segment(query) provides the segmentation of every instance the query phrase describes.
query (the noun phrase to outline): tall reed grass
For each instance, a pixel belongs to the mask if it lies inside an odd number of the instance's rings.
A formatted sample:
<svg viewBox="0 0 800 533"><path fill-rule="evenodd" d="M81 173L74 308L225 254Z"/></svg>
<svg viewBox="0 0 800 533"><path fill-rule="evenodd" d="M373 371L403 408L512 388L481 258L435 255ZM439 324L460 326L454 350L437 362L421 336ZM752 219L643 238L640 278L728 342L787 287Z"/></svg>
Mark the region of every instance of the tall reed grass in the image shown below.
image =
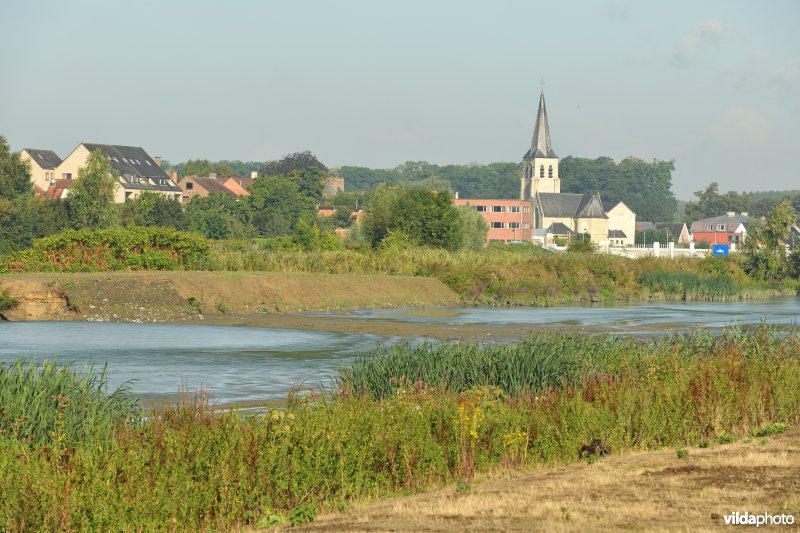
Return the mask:
<svg viewBox="0 0 800 533"><path fill-rule="evenodd" d="M125 385L109 392L107 382L107 366L98 375L91 366L80 372L71 363L60 365L54 361L43 361L39 363L20 359L12 363L0 362L0 434L12 435L17 439L33 445L54 445L70 447L108 441L112 429L119 423L138 421L141 411L138 400Z"/></svg>

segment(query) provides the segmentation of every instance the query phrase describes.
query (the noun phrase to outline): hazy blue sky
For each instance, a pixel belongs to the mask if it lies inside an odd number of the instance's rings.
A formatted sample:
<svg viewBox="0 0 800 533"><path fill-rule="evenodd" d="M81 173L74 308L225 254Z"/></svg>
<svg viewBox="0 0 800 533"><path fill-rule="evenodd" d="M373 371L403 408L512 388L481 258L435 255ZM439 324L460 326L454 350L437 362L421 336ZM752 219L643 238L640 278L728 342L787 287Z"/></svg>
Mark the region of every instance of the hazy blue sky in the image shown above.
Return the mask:
<svg viewBox="0 0 800 533"><path fill-rule="evenodd" d="M800 139L800 1L687 1L641 2L622 0L588 2L350 1L36 1L0 0L0 130L15 150L25 147L51 148L64 158L80 141L136 145L176 163L190 158L268 160L308 148L327 164L391 167L408 160L448 163L519 161L530 143L541 81L544 77L553 146L559 156L675 159L674 191L682 199L716 179L725 191L800 188L797 155Z"/></svg>

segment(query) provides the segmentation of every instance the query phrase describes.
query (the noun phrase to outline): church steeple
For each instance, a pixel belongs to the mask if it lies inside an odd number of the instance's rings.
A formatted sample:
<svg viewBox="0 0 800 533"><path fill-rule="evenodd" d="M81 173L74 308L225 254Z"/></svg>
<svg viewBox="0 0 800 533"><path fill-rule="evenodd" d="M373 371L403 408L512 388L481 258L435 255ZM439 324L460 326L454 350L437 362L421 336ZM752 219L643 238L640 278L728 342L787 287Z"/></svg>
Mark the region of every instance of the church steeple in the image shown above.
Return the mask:
<svg viewBox="0 0 800 533"><path fill-rule="evenodd" d="M557 156L553 150L551 144L549 126L547 117L544 93L542 88L536 121L530 150L525 154L524 159L531 159L537 157L557 158Z"/></svg>
<svg viewBox="0 0 800 533"><path fill-rule="evenodd" d="M560 179L558 171L558 157L552 148L543 88L539 102L539 106L530 148L523 157L523 172L520 185L520 199L525 200L531 200L540 193L560 193Z"/></svg>

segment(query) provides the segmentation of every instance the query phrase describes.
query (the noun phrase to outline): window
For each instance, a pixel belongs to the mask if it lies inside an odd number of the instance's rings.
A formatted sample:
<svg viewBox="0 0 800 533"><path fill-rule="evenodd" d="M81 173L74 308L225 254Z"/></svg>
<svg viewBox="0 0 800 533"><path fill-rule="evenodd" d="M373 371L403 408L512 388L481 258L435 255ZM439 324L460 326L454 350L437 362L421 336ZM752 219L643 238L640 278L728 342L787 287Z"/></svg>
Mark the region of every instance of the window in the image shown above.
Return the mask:
<svg viewBox="0 0 800 533"><path fill-rule="evenodd" d="M149 160L146 160L146 164L149 166L152 166Z"/></svg>
<svg viewBox="0 0 800 533"><path fill-rule="evenodd" d="M550 165L548 171L548 176L549 178L553 178L553 169L552 165Z"/></svg>
<svg viewBox="0 0 800 533"><path fill-rule="evenodd" d="M72 174L70 173L62 173L62 179L69 180L73 179L72 178Z"/></svg>
<svg viewBox="0 0 800 533"><path fill-rule="evenodd" d="M708 230L711 231L713 230L713 224L708 224L707 227Z"/></svg>
<svg viewBox="0 0 800 533"><path fill-rule="evenodd" d="M509 221L508 226L510 229L517 229L520 227L520 223L518 222L510 222Z"/></svg>
<svg viewBox="0 0 800 533"><path fill-rule="evenodd" d="M476 206L476 210L479 212L486 212L486 206L481 205L477 205L479 206Z"/></svg>
<svg viewBox="0 0 800 533"><path fill-rule="evenodd" d="M193 183L191 182L187 182L185 185L187 190L192 190L193 188Z"/></svg>
<svg viewBox="0 0 800 533"><path fill-rule="evenodd" d="M517 213L520 211L520 207L518 206L508 206L507 211L513 213Z"/></svg>
<svg viewBox="0 0 800 533"><path fill-rule="evenodd" d="M540 178L544 178L545 174L545 170L543 165L541 165L540 168Z"/></svg>
<svg viewBox="0 0 800 533"><path fill-rule="evenodd" d="M724 224L718 224L717 227L717 231L726 231L726 225Z"/></svg>
<svg viewBox="0 0 800 533"><path fill-rule="evenodd" d="M119 161L116 157L112 156L111 159L115 162L119 162Z"/></svg>
<svg viewBox="0 0 800 533"><path fill-rule="evenodd" d="M123 157L123 159L122 157L123 162L128 163L128 160L127 159Z"/></svg>
<svg viewBox="0 0 800 533"><path fill-rule="evenodd" d="M504 206L492 206L492 212L499 213L501 213L505 211Z"/></svg>
<svg viewBox="0 0 800 533"><path fill-rule="evenodd" d="M525 213L530 213L530 208L527 206L523 206L522 212Z"/></svg>
<svg viewBox="0 0 800 533"><path fill-rule="evenodd" d="M492 222L491 224L491 228L496 229L501 229L504 227L504 223L502 222Z"/></svg>

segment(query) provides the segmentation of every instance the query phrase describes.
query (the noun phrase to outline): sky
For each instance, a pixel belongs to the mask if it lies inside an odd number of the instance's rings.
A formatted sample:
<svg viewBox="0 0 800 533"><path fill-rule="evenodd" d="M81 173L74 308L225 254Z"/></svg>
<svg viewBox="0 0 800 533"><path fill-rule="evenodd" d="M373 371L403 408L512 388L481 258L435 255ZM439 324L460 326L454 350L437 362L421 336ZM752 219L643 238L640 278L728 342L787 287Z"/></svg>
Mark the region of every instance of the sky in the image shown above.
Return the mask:
<svg viewBox="0 0 800 533"><path fill-rule="evenodd" d="M520 161L530 144L543 80L553 147L559 156L674 160L673 189L682 200L716 180L723 191L800 189L795 152L800 143L800 2L794 1L518 1L288 1L123 1L0 0L0 130L15 151L26 147L52 149L64 158L81 142L142 146L152 155L176 162L194 159L264 161L309 149L329 166L351 165L390 168L408 160L450 164Z"/></svg>

